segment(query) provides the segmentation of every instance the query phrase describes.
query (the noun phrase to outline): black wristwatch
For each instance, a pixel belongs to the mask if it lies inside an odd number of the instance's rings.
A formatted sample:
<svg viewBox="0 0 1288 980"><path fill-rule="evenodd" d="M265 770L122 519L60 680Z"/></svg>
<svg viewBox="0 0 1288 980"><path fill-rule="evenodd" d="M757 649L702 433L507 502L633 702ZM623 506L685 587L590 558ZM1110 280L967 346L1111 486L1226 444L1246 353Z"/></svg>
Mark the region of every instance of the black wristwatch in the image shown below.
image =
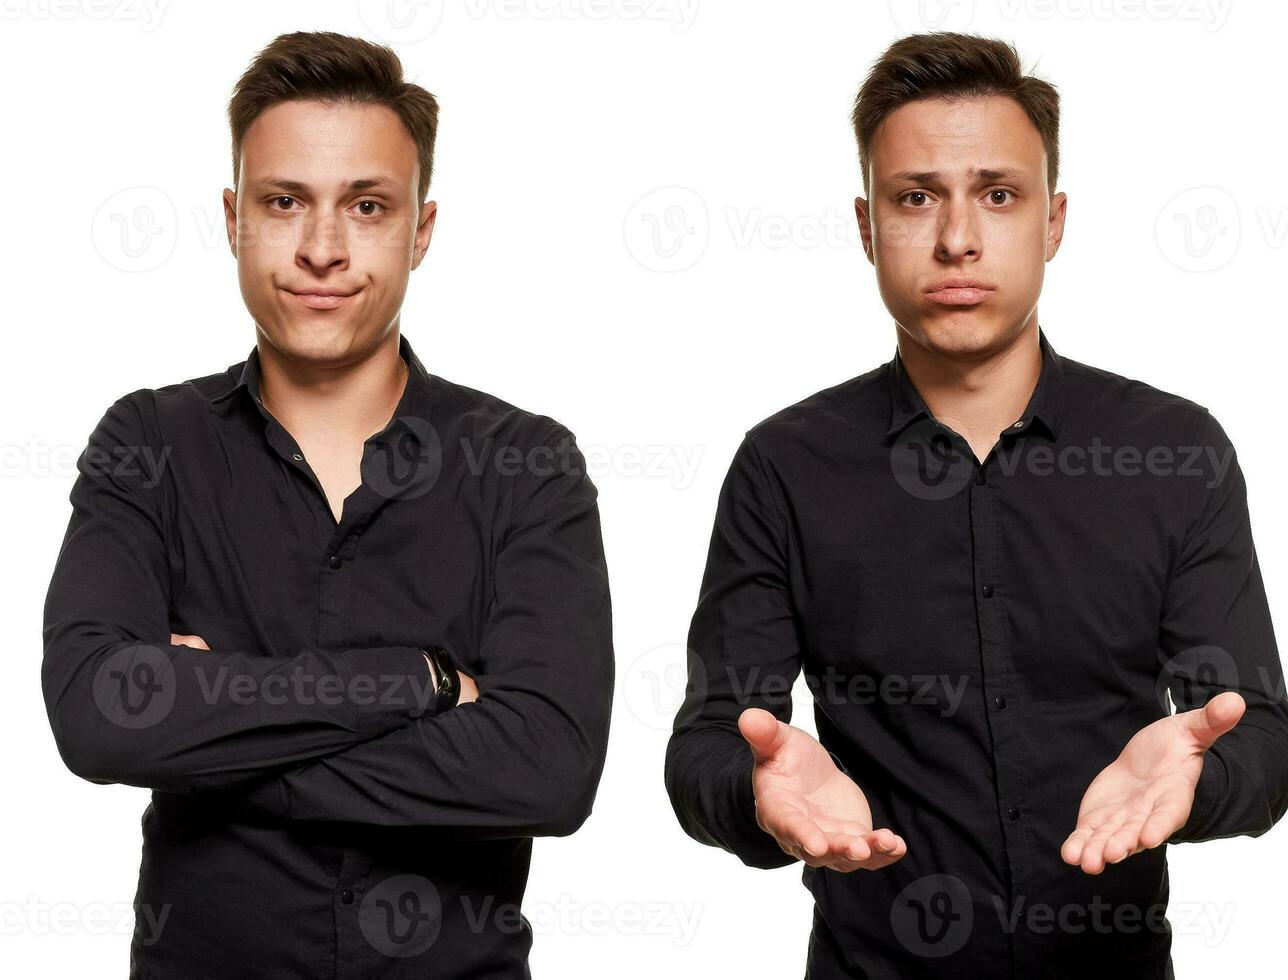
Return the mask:
<svg viewBox="0 0 1288 980"><path fill-rule="evenodd" d="M455 706L458 702L460 694L460 684L456 667L449 653L442 646L432 645L421 648L432 664L438 680L436 695L435 712L440 713Z"/></svg>

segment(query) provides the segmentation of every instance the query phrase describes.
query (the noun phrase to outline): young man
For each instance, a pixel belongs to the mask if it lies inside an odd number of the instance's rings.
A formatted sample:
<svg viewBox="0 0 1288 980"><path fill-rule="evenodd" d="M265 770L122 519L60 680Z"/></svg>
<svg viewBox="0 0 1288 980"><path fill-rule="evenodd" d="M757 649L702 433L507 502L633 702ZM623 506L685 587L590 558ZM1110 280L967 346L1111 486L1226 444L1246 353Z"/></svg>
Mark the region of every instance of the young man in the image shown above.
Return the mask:
<svg viewBox="0 0 1288 980"><path fill-rule="evenodd" d="M596 500L581 454L564 425L428 373L399 329L406 284L428 249L437 206L427 199L438 112L433 95L406 81L391 49L321 32L280 36L253 61L230 101L235 187L224 191L228 236L258 341L246 360L213 375L124 395L105 412L79 461L72 515L45 604L43 689L58 748L71 770L92 781L149 787L130 974L137 977L525 978L532 931L520 911L534 835L570 835L588 816L605 758L613 676L609 592Z"/></svg>
<svg viewBox="0 0 1288 980"><path fill-rule="evenodd" d="M1165 844L1266 832L1288 808L1288 702L1249 523L1244 482L1224 430L1201 405L1058 355L1039 327L1036 307L1045 268L1061 242L1067 199L1057 192L1058 98L1050 84L1024 75L1014 48L998 41L947 33L902 38L877 62L858 95L853 115L867 196L855 202L864 248L896 326L897 351L891 362L788 407L747 431L721 491L705 576L690 633L690 688L666 754L666 785L685 831L760 868L804 861L803 879L816 901L808 977L1085 977L1095 970L1136 978L1171 977ZM790 724L790 686L803 667L813 696L819 742Z"/></svg>

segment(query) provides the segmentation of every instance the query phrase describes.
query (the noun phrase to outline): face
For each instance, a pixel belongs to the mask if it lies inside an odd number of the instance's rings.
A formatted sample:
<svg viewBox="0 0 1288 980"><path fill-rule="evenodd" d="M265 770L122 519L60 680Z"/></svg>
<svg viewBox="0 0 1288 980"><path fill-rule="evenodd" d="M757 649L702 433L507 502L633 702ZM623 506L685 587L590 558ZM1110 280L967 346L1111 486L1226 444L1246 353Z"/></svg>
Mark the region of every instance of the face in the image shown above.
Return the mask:
<svg viewBox="0 0 1288 980"><path fill-rule="evenodd" d="M229 243L237 260L241 292L261 337L292 361L334 366L369 355L396 327L410 272L419 266L428 247L436 213L436 202L418 202L419 161L414 141L394 111L385 106L293 101L273 105L253 121L243 140L237 191L223 191Z"/></svg>
<svg viewBox="0 0 1288 980"><path fill-rule="evenodd" d="M870 156L869 199L857 198L856 206L865 253L874 265L882 298L905 338L943 356L974 359L1005 349L1034 323L1046 262L1054 257L1062 237L1066 195L1048 193L1045 150L1039 132L1016 102L1004 96L947 100L935 97L904 104L891 113L877 130ZM979 288L958 288L954 280Z"/></svg>

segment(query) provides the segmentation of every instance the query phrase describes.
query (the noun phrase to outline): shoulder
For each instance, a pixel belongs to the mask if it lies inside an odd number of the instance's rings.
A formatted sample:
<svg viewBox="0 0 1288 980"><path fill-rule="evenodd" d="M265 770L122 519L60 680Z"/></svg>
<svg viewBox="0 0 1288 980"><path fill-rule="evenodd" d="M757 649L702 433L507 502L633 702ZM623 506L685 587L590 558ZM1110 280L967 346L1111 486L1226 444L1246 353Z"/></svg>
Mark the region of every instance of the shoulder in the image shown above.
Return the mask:
<svg viewBox="0 0 1288 980"><path fill-rule="evenodd" d="M864 373L815 392L778 410L754 424L745 433L744 446L763 455L775 454L805 445L834 442L838 438L852 438L861 434L877 434L885 431L888 424L890 407L889 372L891 365L887 362Z"/></svg>

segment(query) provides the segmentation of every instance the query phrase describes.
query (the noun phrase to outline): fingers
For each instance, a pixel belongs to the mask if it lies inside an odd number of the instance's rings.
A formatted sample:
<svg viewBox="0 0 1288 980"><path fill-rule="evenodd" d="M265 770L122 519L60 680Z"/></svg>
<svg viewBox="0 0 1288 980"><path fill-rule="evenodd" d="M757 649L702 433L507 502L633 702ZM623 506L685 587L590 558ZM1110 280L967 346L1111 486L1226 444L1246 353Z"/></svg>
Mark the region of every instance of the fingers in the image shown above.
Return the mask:
<svg viewBox="0 0 1288 980"><path fill-rule="evenodd" d="M1139 852L1159 846L1180 824L1169 810L1157 808L1151 811L1122 810L1095 818L1094 822L1078 827L1066 840L1061 849L1061 857L1067 864L1079 866L1088 874L1099 874L1110 864L1118 863Z"/></svg>
<svg viewBox="0 0 1288 980"><path fill-rule="evenodd" d="M823 867L843 873L859 870L877 870L894 863L906 854L907 848L904 840L887 828L858 835L837 835L830 839L826 854L806 862L816 867Z"/></svg>
<svg viewBox="0 0 1288 980"><path fill-rule="evenodd" d="M780 748L787 735L786 726L781 724L769 711L758 708L748 708L741 713L738 722L740 732L751 748L755 759L758 763L771 756Z"/></svg>
<svg viewBox="0 0 1288 980"><path fill-rule="evenodd" d="M1204 707L1178 713L1177 719L1181 721L1205 750L1218 738L1233 728L1241 718L1246 708L1245 700L1237 692L1225 691L1210 699Z"/></svg>
<svg viewBox="0 0 1288 980"><path fill-rule="evenodd" d="M194 648L208 651L210 648L200 636L192 635L183 635L172 633L170 634L170 645L186 645Z"/></svg>
<svg viewBox="0 0 1288 980"><path fill-rule="evenodd" d="M854 833L826 832L814 821L797 812L763 820L760 825L773 836L783 851L812 867L829 869L845 873L860 869L875 870L892 864L906 854L907 846L903 839L886 828L875 831L861 831Z"/></svg>

